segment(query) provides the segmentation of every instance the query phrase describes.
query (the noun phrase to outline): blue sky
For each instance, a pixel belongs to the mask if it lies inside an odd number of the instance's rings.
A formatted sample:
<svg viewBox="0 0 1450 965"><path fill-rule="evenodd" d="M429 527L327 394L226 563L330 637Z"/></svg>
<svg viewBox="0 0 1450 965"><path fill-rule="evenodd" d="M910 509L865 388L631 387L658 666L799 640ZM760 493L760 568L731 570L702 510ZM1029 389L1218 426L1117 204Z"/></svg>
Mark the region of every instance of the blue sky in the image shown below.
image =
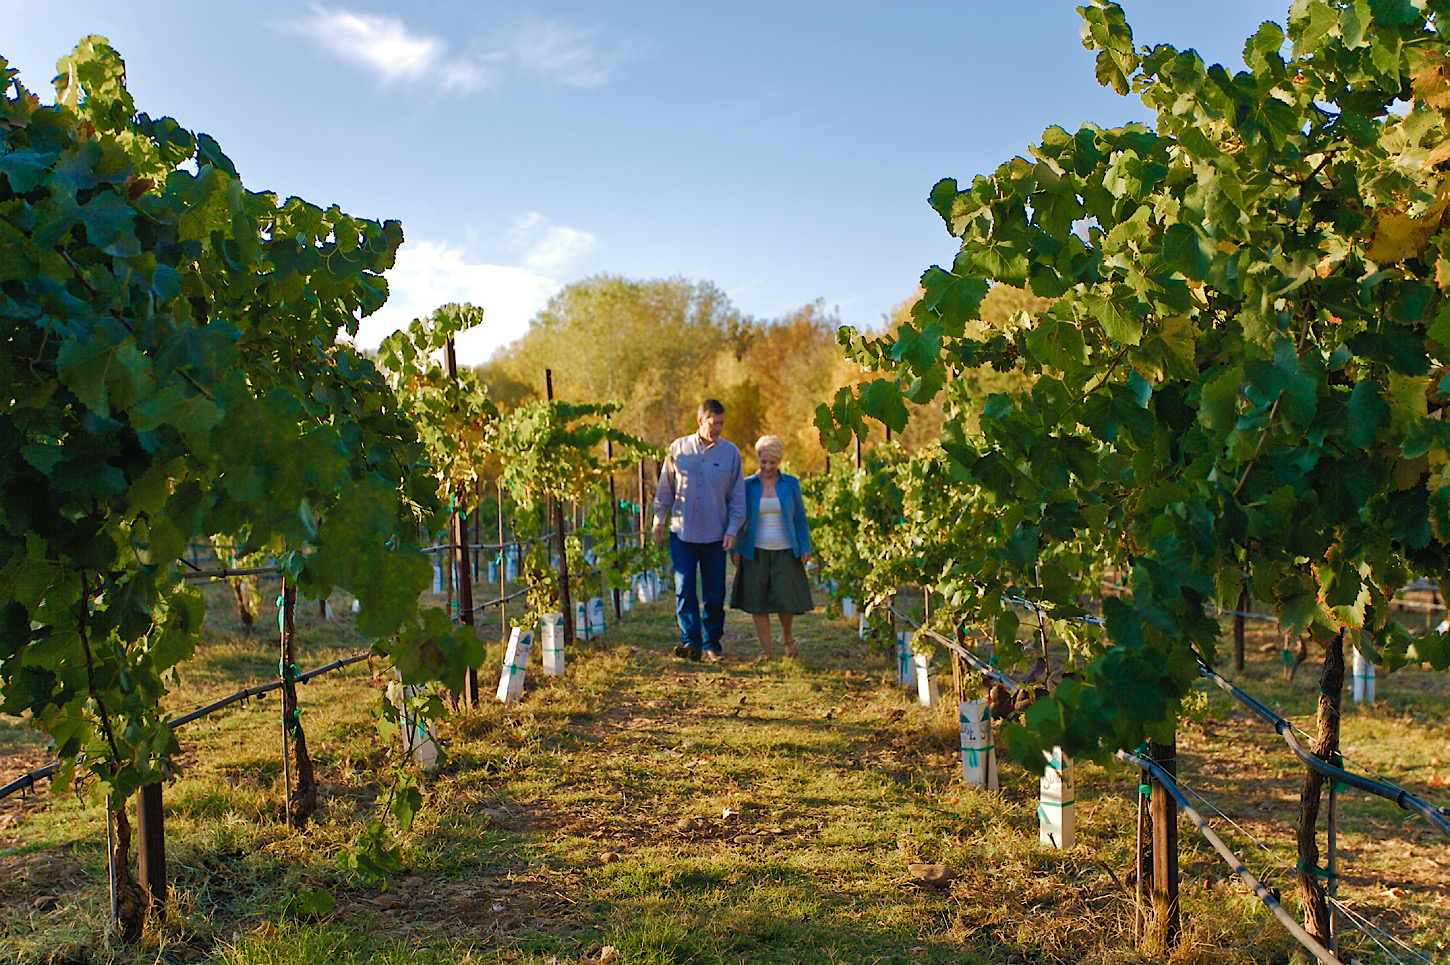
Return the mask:
<svg viewBox="0 0 1450 965"><path fill-rule="evenodd" d="M377 2L367 1L213 3L0 0L0 50L30 87L48 98L55 61L89 32L107 36L125 58L138 108L214 135L236 162L247 186L339 206L355 216L401 219L406 235L388 306L365 322L359 340L367 345L445 301L472 301L486 308L485 325L460 346L460 359L476 363L516 336L559 286L599 272L644 278L679 276L716 283L746 314L773 319L820 297L850 324L871 328L908 295L925 267L952 258L953 242L924 200L933 182L948 175L966 181L1025 151L1047 125L1115 124L1148 119L1140 102L1097 87L1073 2L771 2ZM1284 22L1288 0L1126 0L1137 42L1196 48L1209 61L1240 69L1243 42L1266 18Z"/></svg>

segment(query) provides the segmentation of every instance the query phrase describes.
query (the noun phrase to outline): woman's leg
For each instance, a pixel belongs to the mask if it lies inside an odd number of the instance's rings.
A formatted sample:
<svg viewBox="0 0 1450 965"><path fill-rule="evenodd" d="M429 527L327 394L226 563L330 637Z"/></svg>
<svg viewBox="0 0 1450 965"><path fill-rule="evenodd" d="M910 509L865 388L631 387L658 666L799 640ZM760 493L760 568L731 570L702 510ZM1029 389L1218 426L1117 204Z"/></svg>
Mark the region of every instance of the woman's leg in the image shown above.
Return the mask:
<svg viewBox="0 0 1450 965"><path fill-rule="evenodd" d="M777 614L781 626L784 650L787 656L795 657L798 653L798 647L795 642L792 633L793 620L794 614L787 612Z"/></svg>
<svg viewBox="0 0 1450 965"><path fill-rule="evenodd" d="M755 629L761 652L766 657L771 657L771 635L769 614L752 614Z"/></svg>

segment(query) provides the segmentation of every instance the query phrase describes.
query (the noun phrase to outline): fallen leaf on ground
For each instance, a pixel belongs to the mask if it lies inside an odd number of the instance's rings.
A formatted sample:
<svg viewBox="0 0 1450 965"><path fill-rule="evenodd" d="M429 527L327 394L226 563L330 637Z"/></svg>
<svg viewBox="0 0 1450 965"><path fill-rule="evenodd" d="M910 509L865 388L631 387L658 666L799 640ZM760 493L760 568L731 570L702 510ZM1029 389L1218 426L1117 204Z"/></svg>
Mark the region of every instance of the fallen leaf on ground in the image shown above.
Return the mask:
<svg viewBox="0 0 1450 965"><path fill-rule="evenodd" d="M948 864L918 863L911 863L908 867L909 872L919 884L935 889L941 887L957 877L957 873Z"/></svg>

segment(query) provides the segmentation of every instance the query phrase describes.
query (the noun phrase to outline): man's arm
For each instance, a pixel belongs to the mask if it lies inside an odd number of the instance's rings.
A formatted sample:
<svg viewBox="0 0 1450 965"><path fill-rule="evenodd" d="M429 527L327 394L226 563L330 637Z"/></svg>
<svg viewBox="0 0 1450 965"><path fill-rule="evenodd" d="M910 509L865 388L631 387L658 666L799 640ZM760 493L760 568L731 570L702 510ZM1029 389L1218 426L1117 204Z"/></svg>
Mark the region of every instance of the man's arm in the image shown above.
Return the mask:
<svg viewBox="0 0 1450 965"><path fill-rule="evenodd" d="M657 544L665 541L667 528L674 501L675 489L675 466L673 449L671 450L661 467L655 498L655 517L652 529L652 537Z"/></svg>

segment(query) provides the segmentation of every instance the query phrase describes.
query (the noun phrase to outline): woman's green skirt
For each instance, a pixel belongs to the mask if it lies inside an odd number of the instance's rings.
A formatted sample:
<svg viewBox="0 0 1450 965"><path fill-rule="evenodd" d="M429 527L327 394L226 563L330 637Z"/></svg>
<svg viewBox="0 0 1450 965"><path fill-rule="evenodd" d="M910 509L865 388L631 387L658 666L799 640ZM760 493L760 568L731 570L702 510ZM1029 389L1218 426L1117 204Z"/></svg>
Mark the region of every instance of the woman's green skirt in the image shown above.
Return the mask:
<svg viewBox="0 0 1450 965"><path fill-rule="evenodd" d="M754 552L754 559L742 559L736 571L731 593L731 607L755 614L784 613L801 614L812 611L813 605L809 581L803 565L792 550L764 550L757 548Z"/></svg>

